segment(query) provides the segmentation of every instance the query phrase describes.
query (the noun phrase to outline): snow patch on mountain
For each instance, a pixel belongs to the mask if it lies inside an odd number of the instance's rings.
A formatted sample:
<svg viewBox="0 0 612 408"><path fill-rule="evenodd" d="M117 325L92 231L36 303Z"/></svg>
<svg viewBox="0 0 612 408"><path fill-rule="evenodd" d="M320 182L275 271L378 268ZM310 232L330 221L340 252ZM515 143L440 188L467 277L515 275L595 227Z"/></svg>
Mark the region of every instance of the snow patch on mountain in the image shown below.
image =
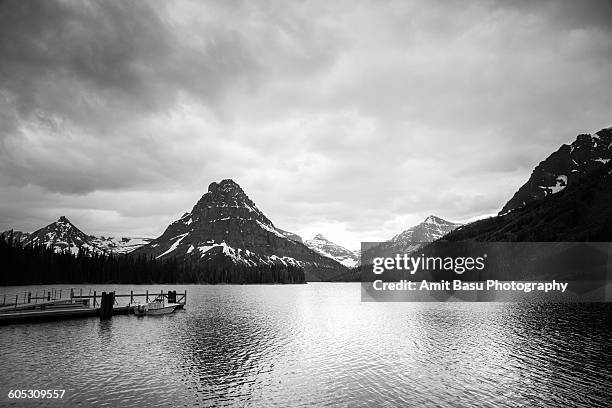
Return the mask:
<svg viewBox="0 0 612 408"><path fill-rule="evenodd" d="M122 237L90 236L92 244L101 249L106 253L121 254L126 254L152 241L152 238L138 237Z"/></svg>
<svg viewBox="0 0 612 408"><path fill-rule="evenodd" d="M183 233L185 234L180 235L174 238L176 239L172 244L168 250L161 254L156 257L156 259L157 259L175 250L183 239L189 234L187 233Z"/></svg>
<svg viewBox="0 0 612 408"><path fill-rule="evenodd" d="M238 264L243 264L249 266L281 264L287 266L303 266L304 263L291 257L272 255L259 255L247 249L235 248L223 241L219 243L211 243L208 245L203 245L198 247L198 251L200 252L200 258L211 257L219 253L221 253L231 259Z"/></svg>
<svg viewBox="0 0 612 408"><path fill-rule="evenodd" d="M559 175L556 179L556 184L553 186L538 186L544 191L545 195L551 194L555 194L561 191L567 187L567 181L568 179L566 175Z"/></svg>

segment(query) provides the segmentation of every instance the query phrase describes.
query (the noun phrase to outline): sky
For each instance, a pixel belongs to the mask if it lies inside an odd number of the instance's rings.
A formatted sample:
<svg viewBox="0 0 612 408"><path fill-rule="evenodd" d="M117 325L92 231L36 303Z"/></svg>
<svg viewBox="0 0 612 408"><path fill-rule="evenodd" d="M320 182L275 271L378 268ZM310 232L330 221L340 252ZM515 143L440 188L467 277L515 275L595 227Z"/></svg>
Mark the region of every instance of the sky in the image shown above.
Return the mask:
<svg viewBox="0 0 612 408"><path fill-rule="evenodd" d="M612 125L612 2L608 1L340 1L62 1L0 0L0 228L33 231L65 215L87 234L158 237L168 224L190 210L212 181L233 178L276 226L308 239L318 233L353 250L362 242L388 239L432 214L460 222L496 213L527 179L535 165L580 133L592 133Z"/></svg>

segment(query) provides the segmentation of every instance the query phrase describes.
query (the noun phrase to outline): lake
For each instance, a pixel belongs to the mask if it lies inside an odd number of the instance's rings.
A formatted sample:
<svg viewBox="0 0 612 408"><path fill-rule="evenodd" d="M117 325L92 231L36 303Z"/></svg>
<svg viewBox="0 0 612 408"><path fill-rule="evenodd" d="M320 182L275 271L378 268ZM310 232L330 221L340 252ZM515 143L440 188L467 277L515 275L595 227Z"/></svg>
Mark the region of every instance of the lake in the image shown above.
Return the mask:
<svg viewBox="0 0 612 408"><path fill-rule="evenodd" d="M480 303L360 303L360 283L312 283L305 285L259 285L241 286L167 285L149 286L127 285L86 286L87 290L115 290L120 293L168 290L189 291L186 309L167 316L116 316L107 322L95 318L0 326L0 351L2 366L0 373L0 405L24 404L23 400L7 400L10 389L66 389L63 400L28 400L27 406L48 405L151 406L390 406L601 406L612 399L612 305L608 303L574 304ZM2 287L0 292L36 291L36 287Z"/></svg>

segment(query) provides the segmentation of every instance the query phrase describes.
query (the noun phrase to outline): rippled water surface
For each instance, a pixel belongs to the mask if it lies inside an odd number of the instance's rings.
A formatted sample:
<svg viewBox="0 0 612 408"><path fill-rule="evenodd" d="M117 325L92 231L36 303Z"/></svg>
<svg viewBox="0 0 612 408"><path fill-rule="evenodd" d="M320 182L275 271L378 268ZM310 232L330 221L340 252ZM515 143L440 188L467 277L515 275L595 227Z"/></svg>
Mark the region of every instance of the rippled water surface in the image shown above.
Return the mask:
<svg viewBox="0 0 612 408"><path fill-rule="evenodd" d="M127 286L103 287L121 293L149 290L188 290L187 308L172 315L154 317L116 316L104 323L95 318L4 326L0 326L0 405L10 404L6 396L10 389L66 389L65 399L54 404L117 406L394 406L602 406L612 399L612 326L612 306L608 304L537 305L502 303L360 303L360 284L316 284L277 286ZM49 401L30 401L27 406L48 405Z"/></svg>

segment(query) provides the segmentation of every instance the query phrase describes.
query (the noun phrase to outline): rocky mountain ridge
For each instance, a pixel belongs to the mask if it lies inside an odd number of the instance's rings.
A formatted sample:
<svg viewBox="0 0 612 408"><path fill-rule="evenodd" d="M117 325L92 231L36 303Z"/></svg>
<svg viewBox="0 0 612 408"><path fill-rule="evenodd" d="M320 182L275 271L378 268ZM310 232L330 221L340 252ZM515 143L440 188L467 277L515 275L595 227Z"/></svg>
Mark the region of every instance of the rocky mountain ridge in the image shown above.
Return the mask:
<svg viewBox="0 0 612 408"><path fill-rule="evenodd" d="M557 194L551 195L541 199L532 201L523 206L504 214L474 222L461 227L445 236L444 240L453 241L515 242L557 242L561 241L572 242L609 242L612 238L612 178L612 163L607 163L588 172Z"/></svg>
<svg viewBox="0 0 612 408"><path fill-rule="evenodd" d="M577 181L586 174L612 160L612 127L598 131L594 134L581 134L570 144L565 144L537 165L531 174L529 179L502 208L499 214L504 214L521 207L533 201L542 199L548 196L556 194Z"/></svg>

